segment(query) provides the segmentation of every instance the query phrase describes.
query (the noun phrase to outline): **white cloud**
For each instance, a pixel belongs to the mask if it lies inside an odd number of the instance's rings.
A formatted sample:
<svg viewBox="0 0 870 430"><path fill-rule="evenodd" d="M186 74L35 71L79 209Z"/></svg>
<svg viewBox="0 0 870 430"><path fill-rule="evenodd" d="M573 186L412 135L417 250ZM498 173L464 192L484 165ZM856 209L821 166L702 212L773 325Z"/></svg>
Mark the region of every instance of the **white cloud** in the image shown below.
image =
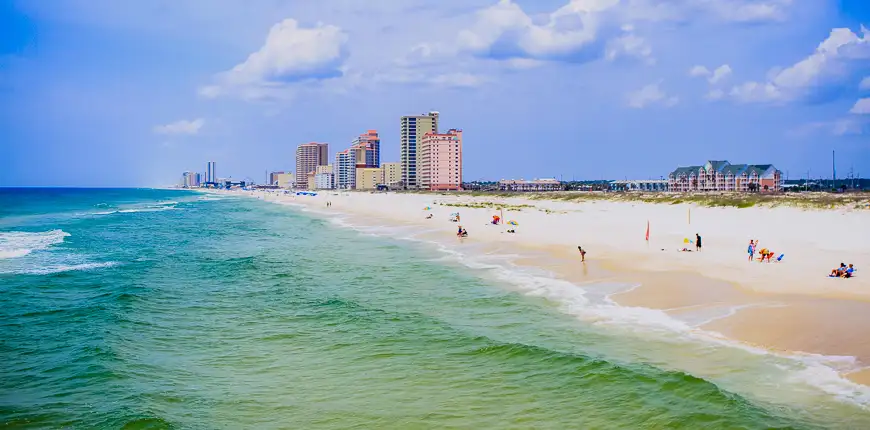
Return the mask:
<svg viewBox="0 0 870 430"><path fill-rule="evenodd" d="M854 105L850 111L850 113L857 114L870 114L870 98L862 98L857 101Z"/></svg>
<svg viewBox="0 0 870 430"><path fill-rule="evenodd" d="M866 76L868 77L863 78L859 85L859 90L870 90L870 76Z"/></svg>
<svg viewBox="0 0 870 430"><path fill-rule="evenodd" d="M696 65L689 70L688 74L692 77L703 77L708 76L711 74L710 70L705 67L706 66Z"/></svg>
<svg viewBox="0 0 870 430"><path fill-rule="evenodd" d="M731 94L741 102L769 102L773 101L786 102L804 99L820 92L853 82L855 73L861 70L870 58L870 32L862 26L860 36L846 28L833 29L827 39L820 43L812 55L791 66L771 74L771 78L766 83L748 82L734 87Z"/></svg>
<svg viewBox="0 0 870 430"><path fill-rule="evenodd" d="M713 71L711 75L708 80L711 84L715 84L724 79L725 79L731 75L732 70L728 64L724 64Z"/></svg>
<svg viewBox="0 0 870 430"><path fill-rule="evenodd" d="M459 50L483 57L507 59L512 58L534 58L538 59L571 58L580 55L596 41L599 30L603 23L602 13L618 5L619 0L572 0L546 17L546 23L539 25L516 4L509 0L501 0L496 4L477 12L477 21L471 28L461 31L458 36Z"/></svg>
<svg viewBox="0 0 870 430"><path fill-rule="evenodd" d="M199 133L204 124L204 120L201 117L193 120L181 120L166 124L153 127L153 132L157 134L176 135L194 135Z"/></svg>
<svg viewBox="0 0 870 430"><path fill-rule="evenodd" d="M410 69L397 69L386 73L379 74L374 76L373 80L378 82L392 84L422 84L445 88L468 88L480 86L490 81L490 79L482 75L461 72L449 73L431 73Z"/></svg>
<svg viewBox="0 0 870 430"><path fill-rule="evenodd" d="M605 58L610 61L613 61L623 57L639 59L645 63L651 65L656 62L652 55L652 49L645 39L637 36L633 32L633 27L624 25L623 29L626 33L621 36L608 41L605 51Z"/></svg>
<svg viewBox="0 0 870 430"><path fill-rule="evenodd" d="M708 16L721 21L740 23L758 23L783 21L787 19L792 0L628 0L626 4L627 14L634 19L641 19L653 21L687 21L694 20L700 17Z"/></svg>
<svg viewBox="0 0 870 430"><path fill-rule="evenodd" d="M660 104L669 107L676 105L679 101L677 97L673 96L670 96L660 89L660 82L647 85L637 91L627 94L628 106L638 109L644 108L651 105Z"/></svg>
<svg viewBox="0 0 870 430"><path fill-rule="evenodd" d="M250 99L264 98L276 95L280 97L290 83L308 80L317 80L342 76L345 70L343 66L347 56L346 45L349 37L337 26L319 24L315 27L303 28L293 19L285 19L271 28L262 47L248 56L246 60L229 70L218 75L215 84L206 86L199 90L200 95L211 98L231 94Z"/></svg>
<svg viewBox="0 0 870 430"><path fill-rule="evenodd" d="M720 89L713 89L707 93L706 98L710 100L718 100L722 99L725 95L724 91Z"/></svg>

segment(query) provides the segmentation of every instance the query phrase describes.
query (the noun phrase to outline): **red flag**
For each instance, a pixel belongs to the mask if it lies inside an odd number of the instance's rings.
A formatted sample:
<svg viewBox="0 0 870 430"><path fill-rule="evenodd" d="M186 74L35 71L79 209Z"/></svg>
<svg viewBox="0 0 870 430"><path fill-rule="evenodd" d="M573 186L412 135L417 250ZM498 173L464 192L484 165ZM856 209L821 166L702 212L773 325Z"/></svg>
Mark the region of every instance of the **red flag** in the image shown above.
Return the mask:
<svg viewBox="0 0 870 430"><path fill-rule="evenodd" d="M649 220L647 224L646 235L646 241L649 241L650 227Z"/></svg>

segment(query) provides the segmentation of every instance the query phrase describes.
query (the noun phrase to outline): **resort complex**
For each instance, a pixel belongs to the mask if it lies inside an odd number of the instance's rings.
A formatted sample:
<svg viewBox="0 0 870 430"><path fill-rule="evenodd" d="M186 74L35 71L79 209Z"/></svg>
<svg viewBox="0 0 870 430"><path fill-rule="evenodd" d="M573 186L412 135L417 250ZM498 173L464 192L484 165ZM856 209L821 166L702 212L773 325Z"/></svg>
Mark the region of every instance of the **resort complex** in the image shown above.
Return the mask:
<svg viewBox="0 0 870 430"><path fill-rule="evenodd" d="M753 191L770 192L777 192L782 190L783 182L783 173L770 164L758 165L732 164L727 161L708 161L705 165L699 166L679 167L668 175L668 190L674 192L716 191L749 192Z"/></svg>

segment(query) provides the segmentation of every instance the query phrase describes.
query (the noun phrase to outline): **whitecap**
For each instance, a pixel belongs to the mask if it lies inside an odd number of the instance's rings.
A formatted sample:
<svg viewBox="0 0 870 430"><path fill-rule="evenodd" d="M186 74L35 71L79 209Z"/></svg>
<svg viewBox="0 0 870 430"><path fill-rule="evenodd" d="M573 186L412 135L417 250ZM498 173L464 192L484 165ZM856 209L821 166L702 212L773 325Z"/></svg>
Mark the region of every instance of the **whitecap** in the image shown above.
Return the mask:
<svg viewBox="0 0 870 430"><path fill-rule="evenodd" d="M52 245L62 243L65 237L71 235L59 229L55 230L40 232L22 232L18 231L4 232L0 232L0 259L19 258L27 255L32 252L46 249Z"/></svg>

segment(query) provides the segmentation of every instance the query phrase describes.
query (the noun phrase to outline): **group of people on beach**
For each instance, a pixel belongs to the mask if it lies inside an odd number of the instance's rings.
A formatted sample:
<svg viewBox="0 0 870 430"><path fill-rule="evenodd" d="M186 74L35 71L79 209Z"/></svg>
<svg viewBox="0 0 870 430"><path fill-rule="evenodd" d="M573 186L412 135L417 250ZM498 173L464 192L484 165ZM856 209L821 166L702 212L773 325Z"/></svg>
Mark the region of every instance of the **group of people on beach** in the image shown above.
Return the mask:
<svg viewBox="0 0 870 430"><path fill-rule="evenodd" d="M850 278L854 275L854 270L853 264L848 264L848 267L845 263L841 263L838 268L833 269L829 277Z"/></svg>
<svg viewBox="0 0 870 430"><path fill-rule="evenodd" d="M750 242L747 250L748 254L748 261L753 261L758 248L759 242L758 240L750 240ZM765 261L770 262L774 252L766 248L761 248L758 252L760 256L758 260L760 263Z"/></svg>

